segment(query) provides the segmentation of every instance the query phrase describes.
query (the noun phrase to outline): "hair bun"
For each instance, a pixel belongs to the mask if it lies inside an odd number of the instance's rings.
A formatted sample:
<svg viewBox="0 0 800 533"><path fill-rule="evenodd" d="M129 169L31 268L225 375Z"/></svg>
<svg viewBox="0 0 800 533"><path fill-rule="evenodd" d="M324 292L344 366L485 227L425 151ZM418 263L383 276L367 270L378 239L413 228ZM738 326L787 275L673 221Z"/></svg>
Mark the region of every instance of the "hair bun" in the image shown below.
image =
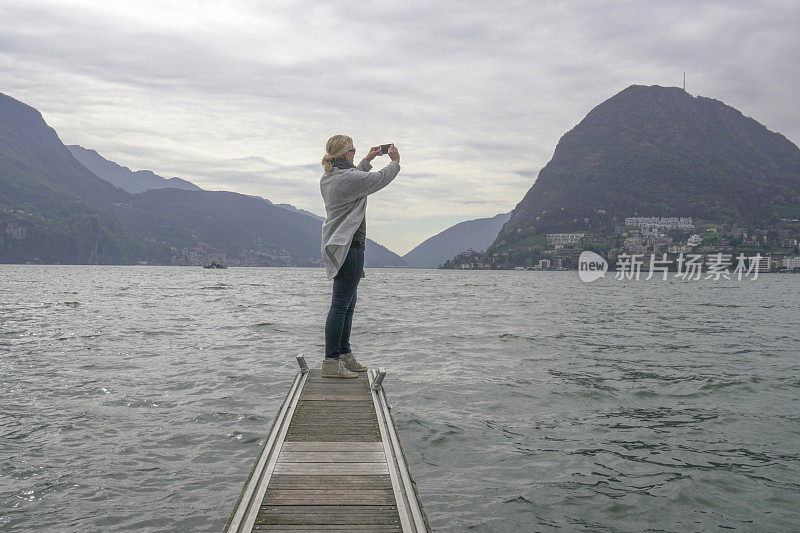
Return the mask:
<svg viewBox="0 0 800 533"><path fill-rule="evenodd" d="M322 165L324 166L326 173L330 173L332 170L332 162L335 158L343 156L344 153L353 148L353 142L351 137L339 134L340 135L335 135L328 139L325 150L326 154L322 159Z"/></svg>

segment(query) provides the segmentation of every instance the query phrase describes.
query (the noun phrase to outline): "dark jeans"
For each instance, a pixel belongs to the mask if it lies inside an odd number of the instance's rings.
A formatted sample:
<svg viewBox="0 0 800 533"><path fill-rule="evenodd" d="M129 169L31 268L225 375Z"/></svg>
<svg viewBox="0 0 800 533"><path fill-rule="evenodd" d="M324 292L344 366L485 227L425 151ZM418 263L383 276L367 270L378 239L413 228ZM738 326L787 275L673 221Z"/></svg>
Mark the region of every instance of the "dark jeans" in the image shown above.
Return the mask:
<svg viewBox="0 0 800 533"><path fill-rule="evenodd" d="M355 248L351 247L344 262L333 281L333 286L331 307L326 320L325 335L326 346L325 351L325 357L338 359L341 354L350 353L350 334L353 314L357 299L357 286L363 273L364 257L365 248Z"/></svg>

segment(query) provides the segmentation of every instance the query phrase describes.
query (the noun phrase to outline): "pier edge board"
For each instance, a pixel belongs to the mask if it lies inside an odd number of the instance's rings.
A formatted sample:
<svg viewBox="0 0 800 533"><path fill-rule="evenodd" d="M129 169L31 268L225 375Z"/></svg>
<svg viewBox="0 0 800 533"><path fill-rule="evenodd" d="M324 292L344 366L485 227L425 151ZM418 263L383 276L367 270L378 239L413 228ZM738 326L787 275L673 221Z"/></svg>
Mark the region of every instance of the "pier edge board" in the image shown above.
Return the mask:
<svg viewBox="0 0 800 533"><path fill-rule="evenodd" d="M253 479L253 477L269 442L269 437L275 429L275 425L279 418L281 412L290 400L291 392L295 385L295 383L300 381L302 377L302 373L297 373L290 384L287 392L277 412L273 418L267 435L252 466L245 483L238 497L231 513L224 527L224 531L228 532L243 500Z"/></svg>
<svg viewBox="0 0 800 533"><path fill-rule="evenodd" d="M411 473L408 461L404 452L395 420L383 386L381 386L377 391L370 390L376 410L376 414L380 419L385 418L386 427L381 426L381 438L386 449L387 465L389 465L389 455L394 455L397 468L397 480L398 486L394 487L395 493L400 492L408 502L409 506L408 510L410 522L408 530L419 530L421 525L422 530L427 532L431 531L429 522L417 490L416 484ZM412 498L420 515L421 524L417 524L417 520L413 515ZM383 369L369 369L370 380L375 379ZM402 470L396 460L398 450L402 459ZM411 494L408 493L403 474L408 478ZM385 429L389 440L383 442ZM377 413L380 407L382 414ZM402 503L398 501L398 508ZM395 453L390 454L390 450ZM395 476L393 474L393 484Z"/></svg>

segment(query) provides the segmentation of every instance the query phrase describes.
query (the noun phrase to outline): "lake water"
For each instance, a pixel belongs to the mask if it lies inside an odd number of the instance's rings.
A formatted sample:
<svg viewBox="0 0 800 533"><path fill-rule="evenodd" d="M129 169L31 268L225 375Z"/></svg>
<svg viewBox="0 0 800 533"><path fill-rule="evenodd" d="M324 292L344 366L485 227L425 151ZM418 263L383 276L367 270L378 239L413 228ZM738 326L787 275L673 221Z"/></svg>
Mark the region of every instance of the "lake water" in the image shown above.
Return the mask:
<svg viewBox="0 0 800 533"><path fill-rule="evenodd" d="M369 269L360 286L352 337L354 352L362 362L387 368L385 387L424 507L434 531L715 531L722 527L745 531L792 531L800 525L800 275L762 275L756 280L601 280L586 285L575 272L457 271ZM315 367L320 363L330 287L321 269L38 266L0 265L0 531L221 531L296 370L295 357L302 352Z"/></svg>

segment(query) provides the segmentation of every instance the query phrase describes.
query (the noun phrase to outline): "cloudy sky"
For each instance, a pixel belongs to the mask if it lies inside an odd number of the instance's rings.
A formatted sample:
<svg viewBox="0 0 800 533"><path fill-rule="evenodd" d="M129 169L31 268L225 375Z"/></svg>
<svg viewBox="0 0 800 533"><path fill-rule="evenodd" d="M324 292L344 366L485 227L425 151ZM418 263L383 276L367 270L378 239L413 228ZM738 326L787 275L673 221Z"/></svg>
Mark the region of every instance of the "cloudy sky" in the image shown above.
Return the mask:
<svg viewBox="0 0 800 533"><path fill-rule="evenodd" d="M561 135L577 124L591 108L632 84L681 86L685 70L687 92L720 99L797 143L800 139L800 1L693 1L403 2L131 1L0 0L0 91L39 109L66 144L79 144L132 169L150 169L163 176L188 178L202 187L258 195L325 215L318 187L325 140L335 132L352 135L362 156L370 145L394 141L401 153L402 174L388 187L369 198L368 235L400 254L456 222L512 210L550 158ZM377 168L388 162L386 157L375 160Z"/></svg>

